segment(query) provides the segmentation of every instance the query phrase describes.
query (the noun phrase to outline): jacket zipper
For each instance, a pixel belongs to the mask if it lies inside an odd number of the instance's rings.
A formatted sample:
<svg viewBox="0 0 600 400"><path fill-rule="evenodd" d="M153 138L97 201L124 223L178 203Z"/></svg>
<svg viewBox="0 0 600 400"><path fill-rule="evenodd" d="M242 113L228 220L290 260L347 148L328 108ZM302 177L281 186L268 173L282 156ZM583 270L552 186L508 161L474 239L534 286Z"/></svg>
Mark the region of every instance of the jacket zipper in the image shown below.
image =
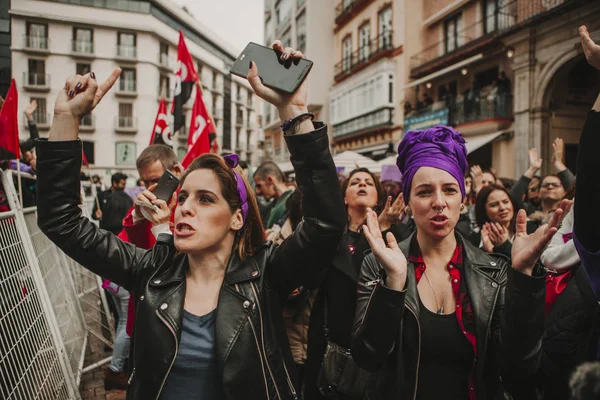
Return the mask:
<svg viewBox="0 0 600 400"><path fill-rule="evenodd" d="M415 383L413 400L416 400L417 390L418 386L419 368L420 364L421 336L421 329L419 321L416 315L416 312L406 305L406 308L412 313L416 320L418 328L419 337L418 346L418 354L416 370L416 376Z"/></svg>
<svg viewBox="0 0 600 400"><path fill-rule="evenodd" d="M247 317L251 328L254 335L255 341L261 364L265 386L267 400L270 400L268 385L265 369L265 368L262 357L260 347L254 326L251 318L250 315Z"/></svg>
<svg viewBox="0 0 600 400"><path fill-rule="evenodd" d="M172 327L167 322L160 314L156 309L155 313L168 328L169 330L172 334L175 340L176 346L175 350L175 354L168 369L162 382L156 397L156 400L160 399L159 398L167 378L171 370L177 355L179 343L178 342L177 337Z"/></svg>
<svg viewBox="0 0 600 400"><path fill-rule="evenodd" d="M134 367L130 376L127 383L129 385L131 384L136 371L136 368Z"/></svg>
<svg viewBox="0 0 600 400"><path fill-rule="evenodd" d="M260 304L259 298L253 282L251 282L251 287L255 298L259 313L260 327L262 347L266 365L272 380L279 399L282 399L281 395L279 392L278 386L271 369L268 360L264 339L264 334L262 314L262 310ZM285 360L281 359L284 365L284 369L289 387L292 393L294 399L297 399L297 395L295 390L292 384L286 367L285 366Z"/></svg>

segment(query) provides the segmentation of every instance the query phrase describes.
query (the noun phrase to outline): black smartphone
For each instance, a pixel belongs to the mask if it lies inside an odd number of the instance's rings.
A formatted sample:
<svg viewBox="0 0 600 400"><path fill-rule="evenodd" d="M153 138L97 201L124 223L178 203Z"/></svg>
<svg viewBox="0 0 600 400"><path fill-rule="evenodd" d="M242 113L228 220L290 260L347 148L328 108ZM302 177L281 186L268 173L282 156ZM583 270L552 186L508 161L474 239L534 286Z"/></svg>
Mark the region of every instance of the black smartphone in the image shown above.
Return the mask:
<svg viewBox="0 0 600 400"><path fill-rule="evenodd" d="M230 71L233 74L246 79L249 67L249 62L252 61L258 66L260 79L265 86L289 94L293 94L303 82L312 68L313 62L304 58L300 59L296 59L280 60L281 52L252 42L250 42L238 57Z"/></svg>
<svg viewBox="0 0 600 400"><path fill-rule="evenodd" d="M159 180L157 186L153 192L155 196L159 199L163 200L169 204L171 197L176 190L179 184L179 178L170 171L165 169L165 171Z"/></svg>

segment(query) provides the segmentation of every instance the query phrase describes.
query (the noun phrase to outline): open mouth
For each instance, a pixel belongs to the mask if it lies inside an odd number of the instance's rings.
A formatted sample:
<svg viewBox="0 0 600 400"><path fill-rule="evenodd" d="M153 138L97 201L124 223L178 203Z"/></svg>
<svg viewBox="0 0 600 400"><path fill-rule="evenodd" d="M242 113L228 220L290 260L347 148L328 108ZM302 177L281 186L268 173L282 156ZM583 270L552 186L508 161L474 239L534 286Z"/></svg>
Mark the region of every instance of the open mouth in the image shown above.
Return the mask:
<svg viewBox="0 0 600 400"><path fill-rule="evenodd" d="M176 225L175 230L176 234L180 236L185 236L195 232L194 228L189 224L184 222L181 222Z"/></svg>
<svg viewBox="0 0 600 400"><path fill-rule="evenodd" d="M448 220L448 219L449 218L444 215L437 215L430 219L435 222L444 222Z"/></svg>
<svg viewBox="0 0 600 400"><path fill-rule="evenodd" d="M368 194L366 190L362 189L358 191L357 194L363 196L361 195L366 195Z"/></svg>

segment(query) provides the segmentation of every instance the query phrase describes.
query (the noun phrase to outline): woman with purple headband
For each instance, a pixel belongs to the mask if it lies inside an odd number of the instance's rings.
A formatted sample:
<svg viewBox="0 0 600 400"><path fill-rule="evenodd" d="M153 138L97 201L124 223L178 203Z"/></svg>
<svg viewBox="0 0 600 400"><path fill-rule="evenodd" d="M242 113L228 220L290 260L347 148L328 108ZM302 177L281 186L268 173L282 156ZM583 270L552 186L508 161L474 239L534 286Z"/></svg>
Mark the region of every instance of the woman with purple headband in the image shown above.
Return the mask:
<svg viewBox="0 0 600 400"><path fill-rule="evenodd" d="M37 142L39 160L38 191L45 199L38 209L38 222L43 232L67 254L88 269L137 294L132 368L127 394L128 399L184 400L297 399L293 361L282 319L282 305L293 290L317 279L328 267L341 239L346 221L336 170L329 149L328 131L322 123L313 123L307 111L306 82L292 95L282 95L262 85L256 64L249 60L248 79L256 94L277 107L282 121L287 121L285 138L290 151L299 190L303 193L303 220L292 235L279 246L266 242L255 196L248 183L236 169L238 156L203 155L194 160L181 179L174 219L174 233L160 233L153 250L142 250L97 227L81 215L78 175L81 163L81 143L77 137L80 118L90 112L113 85L121 72L117 68L103 85L98 85L94 74L70 77L57 98L53 123L48 139ZM300 52L285 48L279 42L272 47L282 52L281 59L304 57ZM163 200L149 199L160 208L159 216L168 221L168 206Z"/></svg>
<svg viewBox="0 0 600 400"><path fill-rule="evenodd" d="M423 131L408 131L399 145L397 164L403 175L403 193L417 228L416 233L399 244L389 235L384 239L379 228L376 215L370 210L364 231L373 252L364 258L358 285L358 299L352 347L353 357L360 366L378 374L367 395L372 399L394 400L407 399L502 399L505 392L531 377L539 367L544 326L545 270L538 262L538 258L556 230L564 212L559 208L549 224L528 236L526 232L526 214L521 210L517 218L515 238L512 249L512 263L501 256L489 255L471 244L455 231L465 197L464 177L467 167L465 140L453 128L438 125Z"/></svg>

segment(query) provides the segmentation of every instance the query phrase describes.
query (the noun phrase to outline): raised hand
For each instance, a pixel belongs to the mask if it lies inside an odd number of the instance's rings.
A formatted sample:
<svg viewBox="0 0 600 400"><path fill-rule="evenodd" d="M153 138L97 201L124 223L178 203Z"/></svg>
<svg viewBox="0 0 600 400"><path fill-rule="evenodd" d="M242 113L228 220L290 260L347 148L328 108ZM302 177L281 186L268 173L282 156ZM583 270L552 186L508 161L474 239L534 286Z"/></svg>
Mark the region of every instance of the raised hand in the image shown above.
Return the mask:
<svg viewBox="0 0 600 400"><path fill-rule="evenodd" d="M264 100L277 107L282 121L290 119L307 112L307 86L306 79L300 86L295 93L291 94L282 93L267 87L263 85L259 76L260 60L249 60L248 80L255 93ZM284 48L282 43L278 40L271 46L275 50L281 51L281 60L298 59L304 57L303 53L299 51L289 47Z"/></svg>
<svg viewBox="0 0 600 400"><path fill-rule="evenodd" d="M532 168L538 170L541 168L542 164L542 160L539 156L537 148L533 148L529 150L529 160L530 168Z"/></svg>
<svg viewBox="0 0 600 400"><path fill-rule="evenodd" d="M80 118L93 110L114 84L120 75L121 69L116 67L111 74L102 84L98 85L95 74L92 72L83 76L77 75L69 77L60 92L55 103L54 112L55 116L71 116L76 118Z"/></svg>
<svg viewBox="0 0 600 400"><path fill-rule="evenodd" d="M480 166L478 165L473 165L470 169L470 175L472 176L473 182L473 186L472 190L474 189L476 193L483 187L482 182L483 184L483 172Z"/></svg>
<svg viewBox="0 0 600 400"><path fill-rule="evenodd" d="M31 101L25 110L25 113L28 120L33 120L33 114L37 108L37 102L34 98L34 100L31 100Z"/></svg>
<svg viewBox="0 0 600 400"><path fill-rule="evenodd" d="M366 224L363 227L363 232L368 241L374 255L383 267L386 273L386 286L394 290L403 290L407 279L407 262L406 258L400 249L394 235L389 231L386 236L387 244L382 235L376 213L372 210L368 208Z"/></svg>
<svg viewBox="0 0 600 400"><path fill-rule="evenodd" d="M527 217L525 210L521 209L517 215L515 240L512 247L512 260L513 268L530 276L537 261L548 244L556 232L564 216L568 211L572 205L572 201L564 199L554 213L549 223L541 226L533 233L528 235L526 231Z"/></svg>
<svg viewBox="0 0 600 400"><path fill-rule="evenodd" d="M142 215L154 225L164 224L170 222L170 218L176 203L176 191L173 195L168 204L163 200L158 199L153 193L158 184L153 184L137 196L136 200L140 202L157 206L154 208L141 206L136 203L134 207L136 215L141 216Z"/></svg>
<svg viewBox="0 0 600 400"><path fill-rule="evenodd" d="M580 36L583 49L587 60L590 65L599 70L600 70L600 45L596 44L591 38L588 31L586 26L582 25L579 29Z"/></svg>
<svg viewBox="0 0 600 400"><path fill-rule="evenodd" d="M487 223L482 226L481 231L482 247L485 252L489 253L493 253L494 248L494 244L492 242L491 237L490 239L489 223Z"/></svg>
<svg viewBox="0 0 600 400"><path fill-rule="evenodd" d="M394 202L392 205L392 196L388 196L385 206L383 210L380 214L378 218L379 227L383 231L388 229L395 223L399 220L401 215L406 207L403 198L403 194L401 193Z"/></svg>

